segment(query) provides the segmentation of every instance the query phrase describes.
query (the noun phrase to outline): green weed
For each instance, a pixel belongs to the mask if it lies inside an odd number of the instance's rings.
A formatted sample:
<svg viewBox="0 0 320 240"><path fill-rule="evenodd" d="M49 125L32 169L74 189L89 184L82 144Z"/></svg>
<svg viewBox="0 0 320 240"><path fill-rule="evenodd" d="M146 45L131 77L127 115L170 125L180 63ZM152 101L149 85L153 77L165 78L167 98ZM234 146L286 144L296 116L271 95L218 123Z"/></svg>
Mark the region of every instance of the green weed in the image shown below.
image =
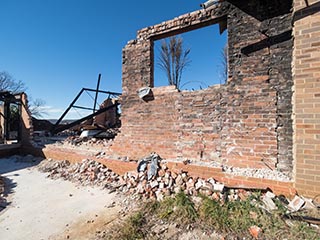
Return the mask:
<svg viewBox="0 0 320 240"><path fill-rule="evenodd" d="M170 220L175 222L179 224L188 224L192 223L198 218L198 214L195 208L195 206L191 199L183 192L181 192L177 194L172 198L169 197L164 199L160 204L158 211L158 215L160 218Z"/></svg>
<svg viewBox="0 0 320 240"><path fill-rule="evenodd" d="M140 211L133 214L127 219L122 223L115 226L114 227L110 233L105 239L116 240L120 240L118 239L125 240L135 240L144 239L146 233L143 227L145 224L145 218L143 212Z"/></svg>
<svg viewBox="0 0 320 240"><path fill-rule="evenodd" d="M260 201L261 193L258 192L253 194L244 201L228 201L221 203L201 195L202 201L197 210L192 200L184 192L180 192L173 197L166 197L162 202L152 201L148 202L143 205L140 210L132 215L120 225L116 227L117 230L113 232L112 236L106 239L122 239L126 240L141 239L148 239L147 232L155 223L154 219L164 219L170 223L174 223L184 227L188 224L195 224L198 228L202 229L215 231L230 237L231 239L240 238L253 239L248 230L252 226L256 226L260 227L262 231L259 235L259 239L297 239L320 240L319 232L306 223L297 221L291 221L288 223L284 216L287 210L281 201L274 200L278 210L272 212L268 212L261 208L262 202Z"/></svg>

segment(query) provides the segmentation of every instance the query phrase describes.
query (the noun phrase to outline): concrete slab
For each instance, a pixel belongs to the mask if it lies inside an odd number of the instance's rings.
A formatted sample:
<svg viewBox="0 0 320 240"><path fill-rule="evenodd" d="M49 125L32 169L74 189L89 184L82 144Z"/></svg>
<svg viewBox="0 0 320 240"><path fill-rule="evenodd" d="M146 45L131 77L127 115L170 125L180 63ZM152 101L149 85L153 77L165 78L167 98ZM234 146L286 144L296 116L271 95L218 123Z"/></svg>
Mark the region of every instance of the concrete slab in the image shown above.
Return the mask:
<svg viewBox="0 0 320 240"><path fill-rule="evenodd" d="M5 177L8 187L7 191L8 195L8 206L0 214L0 239L12 240L39 239L66 239L65 234L78 232L71 229L74 226L80 226L83 230L86 223L90 223L99 222L99 218L102 217L106 220L110 216L115 214L116 209L107 207L114 201L115 195L99 188L78 186L73 183L61 180L54 180L46 178L46 174L38 171L35 166L38 162L22 162L13 157L6 159L0 159L0 174ZM81 234L83 235L72 238L68 235L68 239L90 239L86 232Z"/></svg>

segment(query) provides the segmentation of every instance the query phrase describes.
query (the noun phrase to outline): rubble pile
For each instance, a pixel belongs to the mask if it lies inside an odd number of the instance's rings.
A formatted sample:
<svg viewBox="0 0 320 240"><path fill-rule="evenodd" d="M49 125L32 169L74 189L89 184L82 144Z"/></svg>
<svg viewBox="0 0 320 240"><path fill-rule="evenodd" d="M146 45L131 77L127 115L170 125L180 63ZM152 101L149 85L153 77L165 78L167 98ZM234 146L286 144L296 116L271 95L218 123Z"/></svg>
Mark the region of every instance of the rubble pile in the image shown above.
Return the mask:
<svg viewBox="0 0 320 240"><path fill-rule="evenodd" d="M68 160L63 161L45 160L39 166L40 171L49 172L48 177L55 178L61 178L85 185L98 185L110 190L110 192L115 192L120 193L119 197L124 197L120 204L122 208L119 212L120 216L125 217L137 207L138 203L145 202L140 200L155 200L160 201L167 197L183 191L186 195L190 196L197 209L201 204L204 196L221 203L221 207L229 202L249 200L252 205L260 208L266 214L271 215L275 212L281 212L281 218L289 227L293 220L303 221L317 228L320 224L320 206L316 199L311 200L300 196L296 196L290 202L284 195L277 196L273 193L269 191L264 192L242 189L231 189L226 187L212 178L206 179L192 177L186 172L182 170L171 170L167 167L166 162L161 159L159 155L153 153L137 162L137 170L128 172L121 176L113 172L101 163L88 159L84 159L81 163L71 164ZM249 229L250 235L256 239L260 238L262 230L261 226L252 225ZM162 229L166 229L169 223L167 223L162 220L153 220L155 224L152 229L156 226ZM105 236L106 231L99 231L99 236ZM107 207L114 207L117 202L113 202ZM178 226L174 228L175 232L182 229ZM156 234L161 237L162 231ZM158 232L156 229L151 231ZM313 212L314 215L309 214Z"/></svg>
<svg viewBox="0 0 320 240"><path fill-rule="evenodd" d="M78 136L70 136L62 142L60 143L63 145L80 146L89 146L91 147L93 145L97 146L101 146L105 147L109 146L111 140L106 139L102 139L92 138L91 139L87 138L82 138Z"/></svg>
<svg viewBox="0 0 320 240"><path fill-rule="evenodd" d="M195 197L202 195L221 202L243 200L247 199L253 192L249 190L241 189L233 189L227 188L221 183L212 178L207 179L197 178L189 176L187 172L180 170L171 171L164 162L160 165L161 157L154 153L149 156L140 160L137 165L137 171L128 172L121 176L113 172L108 168L102 164L94 160L86 159L79 163L71 164L68 160L60 161L56 161L51 159L43 161L38 167L40 171L49 173L48 176L54 179L61 178L84 185L92 185L101 186L106 188L113 192L115 191L144 199L155 199L159 201L163 200L165 196L169 196L184 191L187 195ZM261 197L264 207L268 212L277 209L275 202L276 198L282 202L292 211L298 211L302 208L306 208L317 209L320 203L296 196L292 201L288 201L284 196L276 196L271 192L265 192Z"/></svg>
<svg viewBox="0 0 320 240"><path fill-rule="evenodd" d="M145 199L156 199L160 201L166 196L183 191L188 195L195 196L199 194L210 196L216 200L224 198L224 185L216 181L212 178L208 179L194 178L188 175L188 173L183 171L170 171L167 167L165 163L159 166L157 161L152 161L151 161L148 167L143 164L140 163L136 172L128 172L122 176L119 177L119 183L118 190L124 193L137 194L141 196ZM154 154L153 159L155 159L159 156Z"/></svg>
<svg viewBox="0 0 320 240"><path fill-rule="evenodd" d="M70 164L69 160L60 161L56 161L49 159L42 162L38 167L40 171L45 172L49 172L48 177L55 179L60 178L74 182L79 183L82 185L90 185L105 186L106 184L110 184L118 181L119 176L115 173L102 164L93 160L87 159L82 160L82 162L74 164Z"/></svg>
<svg viewBox="0 0 320 240"><path fill-rule="evenodd" d="M160 201L166 196L183 191L189 195L197 196L199 194L209 196L217 200L225 198L224 192L225 186L212 178L208 179L194 178L188 175L188 173L183 171L170 171L165 163L159 164L161 159L157 154L153 154L138 162L137 171L128 172L121 176L113 172L102 164L93 160L85 159L81 163L71 164L68 160L60 161L55 161L51 159L42 162L38 167L40 171L49 173L48 176L54 179L60 178L85 185L94 185L103 186L113 191L137 195L145 199L156 199ZM228 194L228 198L233 199L238 199L238 190L231 190Z"/></svg>
<svg viewBox="0 0 320 240"><path fill-rule="evenodd" d="M91 146L95 145L106 147L110 145L110 143L118 133L120 131L116 128L109 128L111 129L101 130L99 131L95 130L93 135L86 136L86 131L85 131L80 135L71 135L61 142L59 142L63 145L82 146Z"/></svg>

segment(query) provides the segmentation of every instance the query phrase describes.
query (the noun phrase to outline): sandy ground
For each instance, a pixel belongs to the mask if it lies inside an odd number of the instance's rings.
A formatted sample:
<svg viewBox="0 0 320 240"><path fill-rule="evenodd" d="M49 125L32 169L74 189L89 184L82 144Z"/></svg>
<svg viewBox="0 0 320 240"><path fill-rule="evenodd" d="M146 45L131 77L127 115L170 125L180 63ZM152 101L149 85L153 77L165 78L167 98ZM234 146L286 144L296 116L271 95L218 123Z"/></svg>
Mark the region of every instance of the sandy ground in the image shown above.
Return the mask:
<svg viewBox="0 0 320 240"><path fill-rule="evenodd" d="M36 163L18 161L14 158L8 159L0 159L0 174L6 178L8 198L8 205L4 210L0 212L0 239L12 240L29 239L35 240L62 239L92 239L96 230L117 217L118 207L110 207L111 203L117 198L114 194L110 194L106 191L98 188L78 186L70 182L46 178L46 174L38 171L35 166Z"/></svg>

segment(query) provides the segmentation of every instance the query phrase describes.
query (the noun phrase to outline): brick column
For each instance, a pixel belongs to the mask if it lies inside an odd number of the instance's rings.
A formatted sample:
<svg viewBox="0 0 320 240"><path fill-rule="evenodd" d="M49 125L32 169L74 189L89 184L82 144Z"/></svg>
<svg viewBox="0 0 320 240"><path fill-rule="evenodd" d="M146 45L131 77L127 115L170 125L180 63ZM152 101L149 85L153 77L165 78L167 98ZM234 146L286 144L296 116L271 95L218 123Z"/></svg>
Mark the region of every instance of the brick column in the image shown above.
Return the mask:
<svg viewBox="0 0 320 240"><path fill-rule="evenodd" d="M21 142L22 146L28 146L31 144L30 142L33 130L32 122L32 118L30 112L28 108L28 101L27 96L24 92L22 95L21 93L21 100L22 104L21 113L21 125L22 123L21 130Z"/></svg>
<svg viewBox="0 0 320 240"><path fill-rule="evenodd" d="M294 147L295 169L295 186L298 192L307 196L313 197L320 193L320 0L294 0L294 52L293 65L294 87L294 98L293 96L294 112L293 116L294 122Z"/></svg>

